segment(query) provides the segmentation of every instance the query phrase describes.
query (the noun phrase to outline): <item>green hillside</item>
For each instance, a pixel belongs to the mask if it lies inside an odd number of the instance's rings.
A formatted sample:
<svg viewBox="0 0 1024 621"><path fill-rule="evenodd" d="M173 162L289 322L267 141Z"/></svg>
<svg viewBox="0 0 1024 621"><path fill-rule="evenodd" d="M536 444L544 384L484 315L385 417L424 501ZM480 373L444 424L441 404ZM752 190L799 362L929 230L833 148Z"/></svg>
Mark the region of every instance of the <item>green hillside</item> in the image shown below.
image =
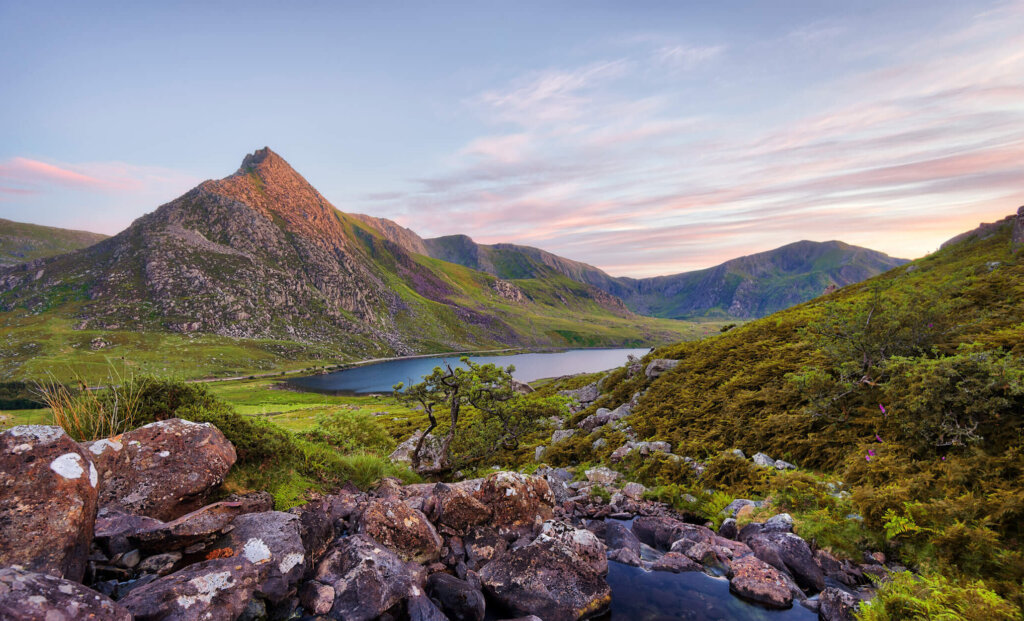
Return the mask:
<svg viewBox="0 0 1024 621"><path fill-rule="evenodd" d="M101 234L21 223L0 218L0 266L10 265L66 253L95 244L107 237Z"/></svg>
<svg viewBox="0 0 1024 621"><path fill-rule="evenodd" d="M680 364L652 382L641 373L629 378L622 368L603 381L603 397L573 418L577 422L601 407L614 407L638 393L642 395L627 421L640 439L669 441L674 453L705 461L703 474L668 458L628 459L616 466L677 500L684 491L702 499L709 488L733 497L773 498L780 508L796 514L799 533L851 555L868 542L916 569L962 579L982 578L1020 607L1024 594L1024 263L1010 245L1015 222L1010 217L997 226L878 277L699 342L681 343L656 350L647 358L675 358ZM626 437L611 425L592 435L578 435L547 450L544 460L557 465L605 461ZM798 465L800 472L774 475L726 452L737 447L749 455L760 451ZM534 446L548 440L542 437L508 458L528 464ZM608 443L595 451L593 441L602 436ZM851 521L847 514L861 515L863 522Z"/></svg>

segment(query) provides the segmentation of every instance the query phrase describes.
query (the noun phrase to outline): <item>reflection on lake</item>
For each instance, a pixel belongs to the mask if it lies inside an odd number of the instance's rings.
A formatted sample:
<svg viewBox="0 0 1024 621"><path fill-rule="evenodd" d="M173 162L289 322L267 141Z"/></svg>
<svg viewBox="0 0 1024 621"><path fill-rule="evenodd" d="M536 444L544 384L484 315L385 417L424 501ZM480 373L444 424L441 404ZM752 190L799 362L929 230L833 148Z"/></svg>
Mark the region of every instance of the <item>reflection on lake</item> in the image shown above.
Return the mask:
<svg viewBox="0 0 1024 621"><path fill-rule="evenodd" d="M447 362L453 365L459 364L460 355L439 357L404 359L366 365L322 375L297 378L287 382L295 387L313 391L363 393L390 392L394 383L403 382L407 385L418 382L435 367ZM473 362L481 364L493 363L500 366L515 365L514 375L517 380L528 382L543 378L608 370L623 365L630 354L640 357L649 352L647 348L627 349L583 349L549 353L529 353L501 356L468 356Z"/></svg>

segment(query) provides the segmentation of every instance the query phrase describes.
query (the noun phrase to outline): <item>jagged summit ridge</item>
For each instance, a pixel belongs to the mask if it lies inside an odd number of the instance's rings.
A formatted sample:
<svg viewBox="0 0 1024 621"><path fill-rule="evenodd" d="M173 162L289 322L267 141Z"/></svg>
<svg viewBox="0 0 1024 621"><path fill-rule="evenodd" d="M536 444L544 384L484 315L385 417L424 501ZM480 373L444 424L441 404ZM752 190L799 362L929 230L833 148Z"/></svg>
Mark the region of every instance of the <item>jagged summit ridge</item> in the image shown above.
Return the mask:
<svg viewBox="0 0 1024 621"><path fill-rule="evenodd" d="M235 174L246 174L266 160L275 158L282 159L278 154L273 151L267 146L244 156L241 166Z"/></svg>

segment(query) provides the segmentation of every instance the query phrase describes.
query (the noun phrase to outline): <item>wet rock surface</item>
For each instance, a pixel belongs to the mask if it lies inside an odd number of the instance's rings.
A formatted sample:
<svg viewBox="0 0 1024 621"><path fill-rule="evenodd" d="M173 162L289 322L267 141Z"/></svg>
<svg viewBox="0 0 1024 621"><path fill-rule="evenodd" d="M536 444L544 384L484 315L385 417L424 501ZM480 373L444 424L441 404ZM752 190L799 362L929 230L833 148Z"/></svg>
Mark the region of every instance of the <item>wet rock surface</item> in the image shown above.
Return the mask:
<svg viewBox="0 0 1024 621"><path fill-rule="evenodd" d="M18 565L28 570L80 581L84 574L96 516L98 474L88 454L59 427L45 426L18 426L0 434L0 566Z"/></svg>
<svg viewBox="0 0 1024 621"><path fill-rule="evenodd" d="M730 570L730 590L741 597L774 608L787 608L791 606L793 597L788 583L780 572L768 564L753 556L747 556L732 562Z"/></svg>

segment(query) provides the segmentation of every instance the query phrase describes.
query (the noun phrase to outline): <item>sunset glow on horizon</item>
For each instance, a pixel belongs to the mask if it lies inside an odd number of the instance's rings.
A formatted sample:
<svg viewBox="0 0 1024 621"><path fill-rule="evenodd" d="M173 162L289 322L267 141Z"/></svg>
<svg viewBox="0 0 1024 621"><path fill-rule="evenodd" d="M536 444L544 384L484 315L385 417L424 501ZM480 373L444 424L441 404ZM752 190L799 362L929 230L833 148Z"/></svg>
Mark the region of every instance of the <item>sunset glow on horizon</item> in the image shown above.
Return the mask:
<svg viewBox="0 0 1024 621"><path fill-rule="evenodd" d="M417 6L312 3L299 10L259 2L99 9L70 3L42 5L0 1L0 55L17 61L0 65L0 218L113 234L202 181L232 174L245 154L268 144L341 210L393 219L424 237L463 233L482 243L504 242L535 246L621 276L644 277L698 269L800 240L839 240L903 258L921 257L961 231L1005 217L1024 204L1024 0L974 2L716 3L715 7L682 3L490 6L453 3Z"/></svg>

